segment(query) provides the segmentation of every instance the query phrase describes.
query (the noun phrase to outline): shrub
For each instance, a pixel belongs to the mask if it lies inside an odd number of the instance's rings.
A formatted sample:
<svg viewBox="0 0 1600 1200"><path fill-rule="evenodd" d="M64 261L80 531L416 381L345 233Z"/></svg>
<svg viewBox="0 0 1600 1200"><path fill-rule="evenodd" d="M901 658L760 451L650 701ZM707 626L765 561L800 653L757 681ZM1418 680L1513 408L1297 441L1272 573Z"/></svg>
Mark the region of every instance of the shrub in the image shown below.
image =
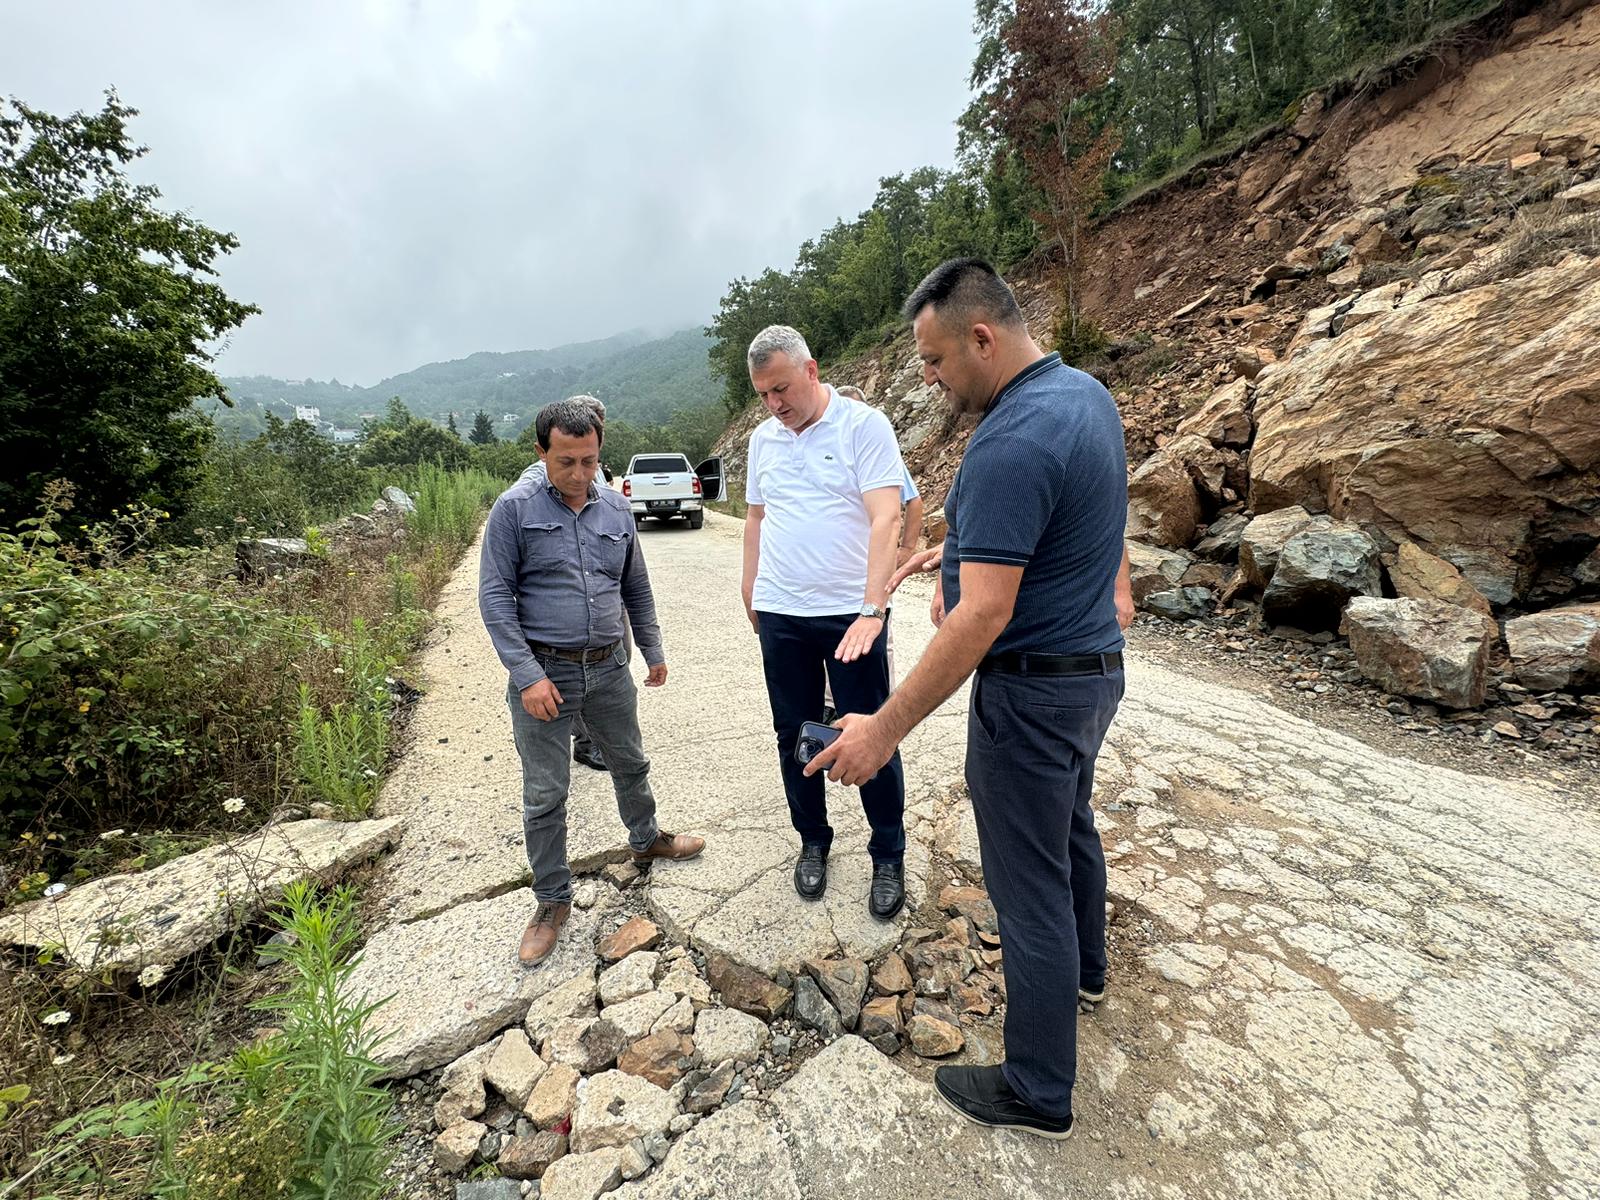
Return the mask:
<svg viewBox="0 0 1600 1200"><path fill-rule="evenodd" d="M80 546L63 544L56 529L71 501L69 488L54 485L41 515L21 522L21 533L0 532L0 780L0 834L17 832L52 807L76 821L160 823L180 796L212 801L218 781L231 776L248 731L260 724L260 701L275 685L264 669L282 674L308 642L303 624L224 583L214 556L202 551L150 549L163 514L138 508L88 530Z"/></svg>
<svg viewBox="0 0 1600 1200"><path fill-rule="evenodd" d="M274 536L298 536L309 524L368 507L380 489L374 474L358 466L350 449L333 444L302 420L286 422L267 412L265 433L249 442L216 441L207 452L203 484L191 518L177 534L203 537L208 533L229 537L236 529Z"/></svg>
<svg viewBox="0 0 1600 1200"><path fill-rule="evenodd" d="M1052 331L1052 346L1061 356L1063 361L1069 365L1080 366L1102 360L1110 341L1102 329L1083 315L1078 316L1075 327L1065 306Z"/></svg>

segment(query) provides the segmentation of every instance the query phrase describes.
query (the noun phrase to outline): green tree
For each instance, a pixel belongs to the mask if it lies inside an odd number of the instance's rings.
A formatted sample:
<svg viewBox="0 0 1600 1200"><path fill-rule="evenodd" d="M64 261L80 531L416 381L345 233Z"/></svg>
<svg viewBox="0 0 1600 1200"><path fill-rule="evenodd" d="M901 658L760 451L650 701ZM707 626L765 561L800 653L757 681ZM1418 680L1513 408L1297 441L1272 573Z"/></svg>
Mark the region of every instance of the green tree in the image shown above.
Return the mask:
<svg viewBox="0 0 1600 1200"><path fill-rule="evenodd" d="M476 445L486 445L494 443L498 440L494 429L492 420L487 412L480 409L475 415L472 429L469 435L469 440Z"/></svg>
<svg viewBox="0 0 1600 1200"><path fill-rule="evenodd" d="M449 433L459 437L459 430L457 426L454 410L451 410L448 415L446 428Z"/></svg>
<svg viewBox="0 0 1600 1200"><path fill-rule="evenodd" d="M259 309L230 299L214 279L216 261L238 245L235 239L182 214L160 210L158 189L131 183L124 170L146 150L130 141L127 124L137 113L109 92L102 111L58 117L15 101L0 101L0 458L10 464L0 482L0 523L11 524L33 513L47 481L67 478L76 488L75 520L90 522L137 501L182 511L201 482L203 452L212 437L212 425L191 408L198 398L227 395L211 368L209 345Z"/></svg>
<svg viewBox="0 0 1600 1200"><path fill-rule="evenodd" d="M397 407L404 413L404 405L397 400L391 402L391 416L371 424L358 453L358 463L368 467L408 466L434 462L450 470L468 466L472 460L471 448L444 429L427 421L408 417L405 424L397 426L392 421L393 410Z"/></svg>

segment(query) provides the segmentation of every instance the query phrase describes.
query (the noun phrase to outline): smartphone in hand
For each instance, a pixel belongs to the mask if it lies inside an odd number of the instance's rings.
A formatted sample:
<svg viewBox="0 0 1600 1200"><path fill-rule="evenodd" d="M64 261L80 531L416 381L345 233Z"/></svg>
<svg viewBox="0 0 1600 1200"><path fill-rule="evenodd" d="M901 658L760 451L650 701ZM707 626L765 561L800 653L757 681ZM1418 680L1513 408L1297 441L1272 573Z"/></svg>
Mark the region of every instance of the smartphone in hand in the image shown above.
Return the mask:
<svg viewBox="0 0 1600 1200"><path fill-rule="evenodd" d="M815 722L803 722L797 741L795 752L796 760L803 765L807 764L818 754L840 736L843 730Z"/></svg>

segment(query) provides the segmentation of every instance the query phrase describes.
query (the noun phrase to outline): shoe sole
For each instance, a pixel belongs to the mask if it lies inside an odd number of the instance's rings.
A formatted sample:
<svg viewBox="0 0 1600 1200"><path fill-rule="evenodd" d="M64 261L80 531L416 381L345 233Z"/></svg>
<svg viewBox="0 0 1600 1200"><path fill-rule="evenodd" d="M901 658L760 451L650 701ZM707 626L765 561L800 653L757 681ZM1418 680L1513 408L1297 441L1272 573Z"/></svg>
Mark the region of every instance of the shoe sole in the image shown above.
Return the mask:
<svg viewBox="0 0 1600 1200"><path fill-rule="evenodd" d="M808 894L800 890L798 886L795 889L797 896L805 901L813 903L823 901L826 891L826 880L823 885L813 894Z"/></svg>
<svg viewBox="0 0 1600 1200"><path fill-rule="evenodd" d="M990 1122L979 1119L947 1097L935 1082L934 1090L939 1099L951 1110L971 1123L990 1129L1009 1129L1054 1141L1064 1141L1070 1138L1076 1125L1070 1126L1063 1132L1051 1132L1030 1125Z"/></svg>
<svg viewBox="0 0 1600 1200"><path fill-rule="evenodd" d="M1091 1003L1099 1003L1103 1001L1106 995L1106 990L1103 986L1098 992L1093 992L1080 988L1078 991L1078 999Z"/></svg>

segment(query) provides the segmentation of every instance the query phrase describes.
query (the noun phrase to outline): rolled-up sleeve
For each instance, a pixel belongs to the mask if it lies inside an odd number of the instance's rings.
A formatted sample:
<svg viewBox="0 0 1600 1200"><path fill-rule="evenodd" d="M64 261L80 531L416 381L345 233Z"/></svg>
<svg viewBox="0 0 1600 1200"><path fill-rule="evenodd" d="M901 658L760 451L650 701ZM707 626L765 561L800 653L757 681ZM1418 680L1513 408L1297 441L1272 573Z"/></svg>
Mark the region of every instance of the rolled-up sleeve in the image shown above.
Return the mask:
<svg viewBox="0 0 1600 1200"><path fill-rule="evenodd" d="M521 552L518 525L514 508L502 498L495 503L486 522L480 560L479 601L480 614L498 657L508 671L513 688L520 692L545 678L545 673L530 649L520 621L518 609L518 580Z"/></svg>
<svg viewBox="0 0 1600 1200"><path fill-rule="evenodd" d="M629 547L621 582L622 597L634 640L648 665L655 666L665 662L664 648L650 581L642 547L636 535L629 539Z"/></svg>

